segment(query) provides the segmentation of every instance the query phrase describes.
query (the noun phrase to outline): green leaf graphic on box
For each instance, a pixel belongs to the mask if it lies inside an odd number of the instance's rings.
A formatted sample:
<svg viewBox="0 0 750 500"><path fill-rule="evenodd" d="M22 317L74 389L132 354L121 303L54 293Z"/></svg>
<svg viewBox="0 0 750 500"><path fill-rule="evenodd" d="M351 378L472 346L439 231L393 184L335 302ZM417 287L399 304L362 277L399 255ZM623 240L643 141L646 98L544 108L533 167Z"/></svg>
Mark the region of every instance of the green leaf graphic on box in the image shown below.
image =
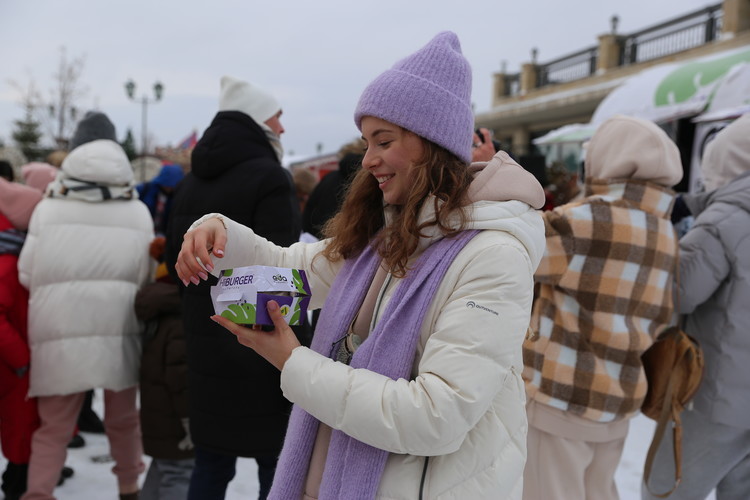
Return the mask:
<svg viewBox="0 0 750 500"><path fill-rule="evenodd" d="M289 324L298 324L300 321L301 312L300 308L300 304L301 303L297 302L294 305L294 311L289 321Z"/></svg>
<svg viewBox="0 0 750 500"><path fill-rule="evenodd" d="M298 291L302 293L305 293L304 284L303 280L301 276L301 275L297 269L292 269L293 282Z"/></svg>
<svg viewBox="0 0 750 500"><path fill-rule="evenodd" d="M233 273L233 269L226 269L222 271L222 276L231 276Z"/></svg>
<svg viewBox="0 0 750 500"><path fill-rule="evenodd" d="M722 58L685 64L666 76L659 85L654 96L655 104L659 106L687 101L701 89L713 83L728 72L734 65L744 62L750 62L750 49Z"/></svg>
<svg viewBox="0 0 750 500"><path fill-rule="evenodd" d="M242 305L234 304L230 304L225 311L222 312L221 316L226 318L236 323L243 324L254 324L256 319L256 309L254 304L247 303Z"/></svg>

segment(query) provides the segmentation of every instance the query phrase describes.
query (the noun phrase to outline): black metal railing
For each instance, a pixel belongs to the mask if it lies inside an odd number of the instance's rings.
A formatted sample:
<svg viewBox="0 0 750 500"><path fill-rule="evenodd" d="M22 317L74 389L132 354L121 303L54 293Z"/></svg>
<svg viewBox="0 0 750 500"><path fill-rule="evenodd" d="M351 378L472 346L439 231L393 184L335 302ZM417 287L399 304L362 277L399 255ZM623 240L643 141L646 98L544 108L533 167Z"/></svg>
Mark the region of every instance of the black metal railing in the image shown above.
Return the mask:
<svg viewBox="0 0 750 500"><path fill-rule="evenodd" d="M647 61L693 48L710 42L716 39L721 31L721 26L723 18L722 4L720 3L693 12L680 17L626 36L622 39L620 65L627 65Z"/></svg>
<svg viewBox="0 0 750 500"><path fill-rule="evenodd" d="M504 74L504 96L517 96L520 92L520 73L515 73L513 74Z"/></svg>
<svg viewBox="0 0 750 500"><path fill-rule="evenodd" d="M717 39L721 32L723 17L722 3L715 4L631 34L619 37L620 50L619 65L624 66L647 61L687 50L710 42ZM576 81L596 74L599 51L599 46L593 46L536 66L537 74L536 87L542 87L560 83ZM517 96L520 92L520 74L505 74L504 96Z"/></svg>
<svg viewBox="0 0 750 500"><path fill-rule="evenodd" d="M537 66L537 87L578 80L593 75L596 71L599 48L595 46L580 51Z"/></svg>

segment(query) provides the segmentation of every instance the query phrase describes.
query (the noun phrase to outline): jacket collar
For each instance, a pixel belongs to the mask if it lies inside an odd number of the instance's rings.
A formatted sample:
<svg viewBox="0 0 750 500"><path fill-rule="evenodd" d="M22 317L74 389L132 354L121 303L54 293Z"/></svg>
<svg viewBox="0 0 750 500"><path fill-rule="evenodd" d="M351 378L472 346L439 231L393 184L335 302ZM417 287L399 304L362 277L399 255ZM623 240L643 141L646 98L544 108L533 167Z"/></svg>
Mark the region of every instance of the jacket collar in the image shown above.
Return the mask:
<svg viewBox="0 0 750 500"><path fill-rule="evenodd" d="M714 202L721 202L734 205L743 210L750 212L750 172L746 172L722 187L712 191L691 195L684 196L685 201L694 217L698 215Z"/></svg>
<svg viewBox="0 0 750 500"><path fill-rule="evenodd" d="M612 180L598 179L588 179L585 185L586 199L595 197L610 201L622 200L634 207L662 218L668 218L671 213L675 197L675 192L669 188L644 180L630 180L616 179Z"/></svg>

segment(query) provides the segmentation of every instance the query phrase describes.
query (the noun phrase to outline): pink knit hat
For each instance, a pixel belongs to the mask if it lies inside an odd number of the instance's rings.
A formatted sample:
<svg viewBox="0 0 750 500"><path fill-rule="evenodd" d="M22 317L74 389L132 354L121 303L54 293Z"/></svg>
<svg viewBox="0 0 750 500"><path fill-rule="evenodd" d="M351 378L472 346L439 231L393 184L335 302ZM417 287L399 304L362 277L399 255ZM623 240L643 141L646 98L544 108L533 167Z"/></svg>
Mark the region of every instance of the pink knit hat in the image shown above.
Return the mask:
<svg viewBox="0 0 750 500"><path fill-rule="evenodd" d="M370 83L361 96L354 115L356 126L360 129L363 116L373 116L397 125L443 147L468 164L471 160L471 150L474 120L470 102L472 79L470 65L462 54L459 40L455 33L447 31L438 34L425 46L411 55L401 60Z"/></svg>
<svg viewBox="0 0 750 500"><path fill-rule="evenodd" d="M59 170L53 166L45 163L37 162L32 162L21 167L22 176L23 176L25 184L38 190L44 192L48 184L54 180Z"/></svg>
<svg viewBox="0 0 750 500"><path fill-rule="evenodd" d="M6 179L0 178L0 213L6 216L15 229L27 232L30 219L34 209L42 198L42 193L37 189L21 184L7 181Z"/></svg>

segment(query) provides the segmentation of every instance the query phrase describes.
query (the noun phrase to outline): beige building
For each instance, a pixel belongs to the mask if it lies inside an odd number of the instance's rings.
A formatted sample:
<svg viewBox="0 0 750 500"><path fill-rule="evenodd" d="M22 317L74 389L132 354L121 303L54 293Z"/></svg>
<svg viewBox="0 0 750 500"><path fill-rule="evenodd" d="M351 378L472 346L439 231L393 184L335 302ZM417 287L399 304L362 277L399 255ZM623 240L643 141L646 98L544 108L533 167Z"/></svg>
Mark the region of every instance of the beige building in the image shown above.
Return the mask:
<svg viewBox="0 0 750 500"><path fill-rule="evenodd" d="M717 85L740 65L747 66L746 74L750 79L750 0L726 0L630 34L618 34L617 17L612 18L610 32L600 35L596 44L575 53L544 63L533 60L524 64L518 73L499 72L494 75L491 110L476 115L477 126L493 129L497 140L518 157L542 153L548 162L567 159L569 164L578 160L581 145L593 132L598 122L617 112L649 118L660 124L678 144L683 155L683 162L689 170L700 123L696 116L707 111ZM746 102L750 106L750 93Z"/></svg>

